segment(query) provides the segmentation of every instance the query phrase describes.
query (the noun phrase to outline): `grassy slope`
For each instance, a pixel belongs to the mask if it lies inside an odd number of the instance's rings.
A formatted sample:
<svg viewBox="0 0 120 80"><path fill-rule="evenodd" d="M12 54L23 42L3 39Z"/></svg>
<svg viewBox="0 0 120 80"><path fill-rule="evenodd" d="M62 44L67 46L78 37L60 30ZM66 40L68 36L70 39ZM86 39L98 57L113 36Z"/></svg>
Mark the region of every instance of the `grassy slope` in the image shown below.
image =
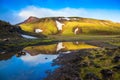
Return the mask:
<svg viewBox="0 0 120 80"><path fill-rule="evenodd" d="M43 30L43 34L47 35L52 34L56 34L57 32L57 28L54 21L51 19L41 19L37 22L29 23L22 24L20 25L22 29L22 30L30 32L34 32L35 29L42 29Z"/></svg>
<svg viewBox="0 0 120 80"><path fill-rule="evenodd" d="M115 23L111 21L104 20L100 20L87 18L77 18L80 20L72 20L72 17L70 21L65 20L61 20L59 21L65 24L65 25L63 26L62 35L74 35L74 33L73 29L77 27L80 27L78 28L82 29L82 33L79 34L120 34L120 25L119 23ZM43 30L43 34L48 35L52 34L56 34L60 31L58 31L56 25L55 20L59 20L56 18L40 18L39 21L33 22L29 22L20 24L21 28L26 31L30 32L34 32L34 28L35 29L39 28Z"/></svg>
<svg viewBox="0 0 120 80"><path fill-rule="evenodd" d="M80 78L80 80L119 80L120 78L120 70L118 69L119 70L112 68L115 66L120 65L119 60L118 62L114 62L114 57L120 55L120 49L118 48L114 49L110 49L101 48L97 49L93 49L89 50L81 51L77 53L73 54L74 53L64 54L60 55L62 56L56 57L58 58L54 60L54 64L62 66L60 67L53 72L47 77L49 78L44 80L58 80L56 79L63 80L75 80L76 77ZM113 78L111 79L102 79L102 75L101 75L100 71L104 69L108 69L113 71ZM100 79L94 79L93 76L95 75ZM86 74L88 74L89 72L89 76L87 76L87 79L84 78ZM94 75L90 76L91 73L94 73ZM65 75L60 75L63 74ZM82 57L82 61L81 59Z"/></svg>
<svg viewBox="0 0 120 80"><path fill-rule="evenodd" d="M95 59L90 59L88 56L84 58L84 61L87 62L93 61L94 62L94 66L84 67L83 69L82 67L82 76L84 76L86 72L92 72L96 74L97 76L101 77L100 70L103 69L112 69L112 67L119 64L119 62L117 63L113 63L113 58L117 55L120 55L119 53L120 51L120 49L114 50L116 51L112 50L114 51L110 50L100 49L102 50L91 50L90 52L90 56L91 54L94 58ZM120 71L115 71L114 74L114 78L115 80L119 80L120 77L119 72ZM97 57L97 55L102 55L102 57ZM102 66L98 68L96 67L95 66ZM103 57L103 61L102 59Z"/></svg>
<svg viewBox="0 0 120 80"><path fill-rule="evenodd" d="M81 21L77 22L73 21L74 22L67 22L65 27L63 27L68 29L64 29L63 34L73 34L72 29L74 28L72 27L77 27L81 28L83 33L86 34L117 34L118 33L119 35L120 31L119 33L120 26L119 28L117 24L117 26L114 26L114 24L108 25L97 23L93 23L79 22Z"/></svg>

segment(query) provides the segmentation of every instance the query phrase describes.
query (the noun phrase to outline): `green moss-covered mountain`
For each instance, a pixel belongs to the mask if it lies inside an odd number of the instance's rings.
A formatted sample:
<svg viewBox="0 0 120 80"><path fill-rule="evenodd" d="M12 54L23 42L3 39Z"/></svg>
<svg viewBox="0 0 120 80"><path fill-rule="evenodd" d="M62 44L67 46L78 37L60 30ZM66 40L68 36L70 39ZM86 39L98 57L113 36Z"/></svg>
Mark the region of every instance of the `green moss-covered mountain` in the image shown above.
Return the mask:
<svg viewBox="0 0 120 80"><path fill-rule="evenodd" d="M40 38L44 38L45 36L42 34L41 33L39 34L32 33L24 31L19 27L21 26L15 25L11 25L10 23L0 20L0 39L6 39L4 38L8 39L7 38L15 39L24 38L20 35L22 34L36 37Z"/></svg>
<svg viewBox="0 0 120 80"><path fill-rule="evenodd" d="M20 38L19 32L20 33L21 32L21 28L19 26L11 25L11 24L4 21L0 20L0 38Z"/></svg>
<svg viewBox="0 0 120 80"><path fill-rule="evenodd" d="M98 34L107 35L116 34L120 34L120 23L116 23L108 20L101 20L88 18L74 17L52 17L40 18L32 17L32 16L28 18L28 19L18 25L20 26L22 30L29 32L41 33L45 35L57 35L55 34L64 35L73 35L88 34Z"/></svg>

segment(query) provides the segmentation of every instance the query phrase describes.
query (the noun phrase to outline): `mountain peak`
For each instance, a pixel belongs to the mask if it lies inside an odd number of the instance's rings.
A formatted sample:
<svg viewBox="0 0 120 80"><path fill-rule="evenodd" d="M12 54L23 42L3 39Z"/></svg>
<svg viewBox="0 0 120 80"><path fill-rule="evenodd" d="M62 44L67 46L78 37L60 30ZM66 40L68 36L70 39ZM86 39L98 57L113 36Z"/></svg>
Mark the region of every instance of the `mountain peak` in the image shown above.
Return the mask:
<svg viewBox="0 0 120 80"><path fill-rule="evenodd" d="M21 26L22 30L24 30L30 32L41 33L45 35L53 35L57 34L64 35L71 35L75 34L73 35L88 34L101 34L99 35L106 34L104 35L113 34L120 34L120 23L117 24L117 23L107 20L102 20L90 18L74 17L53 17L37 18L32 16L30 17L26 20L26 22L19 24Z"/></svg>
<svg viewBox="0 0 120 80"><path fill-rule="evenodd" d="M39 20L39 18L32 16L31 16L26 20L25 19L24 23L35 22Z"/></svg>

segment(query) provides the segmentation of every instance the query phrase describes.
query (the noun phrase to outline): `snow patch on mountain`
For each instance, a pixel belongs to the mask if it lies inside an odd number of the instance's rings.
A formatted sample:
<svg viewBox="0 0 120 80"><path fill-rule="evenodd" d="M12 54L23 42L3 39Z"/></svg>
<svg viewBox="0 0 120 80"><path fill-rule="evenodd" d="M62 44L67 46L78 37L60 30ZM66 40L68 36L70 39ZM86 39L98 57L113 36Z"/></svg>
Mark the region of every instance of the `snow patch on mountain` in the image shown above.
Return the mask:
<svg viewBox="0 0 120 80"><path fill-rule="evenodd" d="M58 20L62 20L62 18L58 18Z"/></svg>
<svg viewBox="0 0 120 80"><path fill-rule="evenodd" d="M74 32L74 34L77 34L78 29L79 31L78 27L77 27Z"/></svg>
<svg viewBox="0 0 120 80"><path fill-rule="evenodd" d="M79 42L77 41L74 43L79 44Z"/></svg>
<svg viewBox="0 0 120 80"><path fill-rule="evenodd" d="M59 17L58 20L69 20L67 21L72 20L70 18L66 17Z"/></svg>
<svg viewBox="0 0 120 80"><path fill-rule="evenodd" d="M72 20L79 20L79 18L72 18Z"/></svg>
<svg viewBox="0 0 120 80"><path fill-rule="evenodd" d="M66 17L62 19L69 20L71 19L67 17Z"/></svg>
<svg viewBox="0 0 120 80"><path fill-rule="evenodd" d="M40 29L35 29L35 33L39 33L44 31Z"/></svg>
<svg viewBox="0 0 120 80"><path fill-rule="evenodd" d="M58 30L62 30L62 26L65 24L63 24L58 21L56 21L56 23Z"/></svg>

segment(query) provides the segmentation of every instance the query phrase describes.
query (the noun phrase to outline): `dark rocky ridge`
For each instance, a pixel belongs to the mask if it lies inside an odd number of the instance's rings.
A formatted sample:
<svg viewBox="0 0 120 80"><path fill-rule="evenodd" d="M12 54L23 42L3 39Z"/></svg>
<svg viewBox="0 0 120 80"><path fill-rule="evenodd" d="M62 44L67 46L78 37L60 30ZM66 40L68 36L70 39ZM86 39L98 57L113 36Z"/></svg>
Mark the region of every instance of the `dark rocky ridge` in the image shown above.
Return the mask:
<svg viewBox="0 0 120 80"><path fill-rule="evenodd" d="M22 31L20 27L19 26L11 25L11 24L4 21L1 21L0 19L0 38L20 38L19 32L20 34Z"/></svg>
<svg viewBox="0 0 120 80"><path fill-rule="evenodd" d="M48 77L44 79L46 80L119 80L120 78L119 68L120 68L119 64L120 61L118 61L118 63L114 63L113 61L115 57L116 56L120 55L119 52L120 54L120 50L119 48L111 49L106 49L102 50L102 48L99 50L95 50L97 49L91 50L92 49L86 50L81 50L77 52L73 53L65 54L59 54L61 55L57 57L54 61L53 65L57 65L61 66L54 71L55 72L48 71ZM97 56L94 56L99 54L103 54L98 58ZM109 53L112 53L112 55L107 54ZM105 64L106 61L111 61L109 62L108 62ZM93 58L91 57L88 56L93 56ZM104 59L104 60L102 59L103 57ZM117 66L114 66L115 64ZM88 59L90 60L85 60ZM113 65L114 67L112 68Z"/></svg>

